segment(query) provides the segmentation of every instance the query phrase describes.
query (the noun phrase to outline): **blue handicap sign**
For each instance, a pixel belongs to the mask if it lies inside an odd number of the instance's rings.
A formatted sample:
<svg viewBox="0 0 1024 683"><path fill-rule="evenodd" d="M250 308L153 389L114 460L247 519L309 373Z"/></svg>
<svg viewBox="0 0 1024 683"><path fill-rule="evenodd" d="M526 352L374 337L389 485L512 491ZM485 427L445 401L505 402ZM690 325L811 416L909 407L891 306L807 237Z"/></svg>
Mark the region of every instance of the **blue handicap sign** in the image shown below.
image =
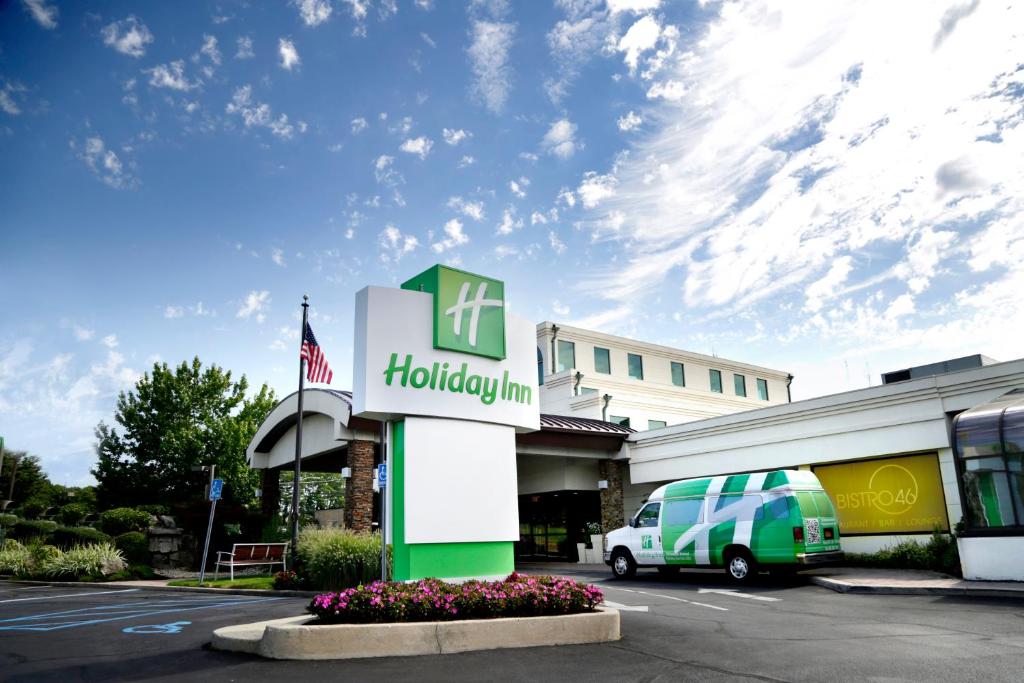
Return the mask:
<svg viewBox="0 0 1024 683"><path fill-rule="evenodd" d="M379 486L387 486L387 467L385 463L378 464L378 477L377 477Z"/></svg>
<svg viewBox="0 0 1024 683"><path fill-rule="evenodd" d="M211 481L209 500L218 500L222 498L223 480L219 478L216 478Z"/></svg>
<svg viewBox="0 0 1024 683"><path fill-rule="evenodd" d="M159 624L141 625L129 627L122 629L124 633L147 634L174 634L179 633L183 630L184 626L190 625L191 621L180 621L166 624Z"/></svg>

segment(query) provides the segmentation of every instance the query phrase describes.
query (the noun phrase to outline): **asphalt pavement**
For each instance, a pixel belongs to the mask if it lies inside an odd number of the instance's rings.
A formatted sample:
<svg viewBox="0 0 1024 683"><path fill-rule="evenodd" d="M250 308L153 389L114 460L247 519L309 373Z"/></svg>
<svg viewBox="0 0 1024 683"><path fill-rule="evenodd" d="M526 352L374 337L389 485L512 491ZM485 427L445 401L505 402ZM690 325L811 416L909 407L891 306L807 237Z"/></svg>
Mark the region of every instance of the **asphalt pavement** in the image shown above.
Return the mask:
<svg viewBox="0 0 1024 683"><path fill-rule="evenodd" d="M912 681L1020 681L1020 654L1024 648L1024 600L1013 598L842 594L811 584L807 578L767 579L737 590L718 573L687 572L668 580L646 571L629 581L612 581L605 572L570 572L603 588L609 605L621 611L623 639L611 644L500 650L439 656L320 662L279 662L205 649L213 629L225 625L301 614L308 598L161 592L145 588L28 587L0 581L0 678L6 681L298 680L395 681L604 681L696 680L839 681L861 680Z"/></svg>

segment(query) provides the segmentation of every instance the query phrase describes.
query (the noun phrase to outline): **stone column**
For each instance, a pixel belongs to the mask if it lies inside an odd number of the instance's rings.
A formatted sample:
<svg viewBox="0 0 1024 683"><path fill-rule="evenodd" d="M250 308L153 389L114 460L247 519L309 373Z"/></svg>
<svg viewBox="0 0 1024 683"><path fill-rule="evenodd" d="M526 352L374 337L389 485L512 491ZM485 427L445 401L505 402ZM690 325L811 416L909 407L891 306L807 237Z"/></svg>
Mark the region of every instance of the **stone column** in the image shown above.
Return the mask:
<svg viewBox="0 0 1024 683"><path fill-rule="evenodd" d="M280 470L267 468L262 470L261 491L262 489L261 505L261 513L268 519L279 513L280 493Z"/></svg>
<svg viewBox="0 0 1024 683"><path fill-rule="evenodd" d="M623 469L625 465L624 461L604 460L599 462L600 478L608 481L608 488L600 490L601 518L602 530L605 534L624 525L623 482Z"/></svg>
<svg viewBox="0 0 1024 683"><path fill-rule="evenodd" d="M369 441L355 440L349 443L348 452L348 467L352 469L351 477L346 481L344 518L346 527L355 531L371 531L374 500L374 495L372 486L374 462L374 443Z"/></svg>

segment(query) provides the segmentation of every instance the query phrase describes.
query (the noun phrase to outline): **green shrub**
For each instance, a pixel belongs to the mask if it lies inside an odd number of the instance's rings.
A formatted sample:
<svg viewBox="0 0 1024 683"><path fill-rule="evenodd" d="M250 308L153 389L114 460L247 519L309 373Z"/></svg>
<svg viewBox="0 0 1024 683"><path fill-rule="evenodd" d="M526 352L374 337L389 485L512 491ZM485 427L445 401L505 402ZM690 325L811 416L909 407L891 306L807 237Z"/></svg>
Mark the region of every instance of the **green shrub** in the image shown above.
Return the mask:
<svg viewBox="0 0 1024 683"><path fill-rule="evenodd" d="M143 580L150 580L156 577L156 574L152 567L144 564L135 564L127 567L127 568L107 576L105 580L112 581Z"/></svg>
<svg viewBox="0 0 1024 683"><path fill-rule="evenodd" d="M86 545L94 543L102 543L110 541L110 537L106 534L90 527L58 527L53 533L48 542L53 545L63 548L69 548L78 545Z"/></svg>
<svg viewBox="0 0 1024 683"><path fill-rule="evenodd" d="M80 525L83 519L91 512L87 505L80 503L70 503L63 506L58 510L57 517L61 524L68 527L72 527Z"/></svg>
<svg viewBox="0 0 1024 683"><path fill-rule="evenodd" d="M844 560L847 565L867 567L901 569L927 570L960 576L962 571L955 537L936 530L926 545L913 540L902 542L894 546L885 548L875 553L846 553Z"/></svg>
<svg viewBox="0 0 1024 683"><path fill-rule="evenodd" d="M127 562L134 565L147 565L150 561L149 542L146 534L136 531L131 531L117 536L114 540L114 544L123 554Z"/></svg>
<svg viewBox="0 0 1024 683"><path fill-rule="evenodd" d="M0 550L0 574L5 575L16 575L20 576L26 574L31 561L31 557L29 549L17 542L11 539L6 539L3 546Z"/></svg>
<svg viewBox="0 0 1024 683"><path fill-rule="evenodd" d="M166 505L158 504L139 505L136 509L147 513L154 516L169 515L170 513L169 509Z"/></svg>
<svg viewBox="0 0 1024 683"><path fill-rule="evenodd" d="M0 527L7 528L13 527L19 519L16 515L10 514L0 514Z"/></svg>
<svg viewBox="0 0 1024 683"><path fill-rule="evenodd" d="M32 520L36 519L45 512L49 508L48 504L41 500L37 499L32 499L25 502L20 508L21 515L26 519Z"/></svg>
<svg viewBox="0 0 1024 683"><path fill-rule="evenodd" d="M96 578L111 575L124 570L127 566L121 552L110 543L103 543L84 546L77 546L53 556L33 569L38 573L44 573L47 577L66 580L75 580L85 578Z"/></svg>
<svg viewBox="0 0 1024 683"><path fill-rule="evenodd" d="M290 539L290 533L287 520L279 514L275 514L266 521L262 528L260 541L265 543L288 542Z"/></svg>
<svg viewBox="0 0 1024 683"><path fill-rule="evenodd" d="M379 579L381 572L381 538L379 533L370 534L338 529L306 529L300 535L298 546L298 559L301 567L300 574L314 590L340 590Z"/></svg>
<svg viewBox="0 0 1024 683"><path fill-rule="evenodd" d="M57 526L55 522L43 520L17 520L9 532L9 536L18 540L27 541L35 538L40 539L46 539L56 530Z"/></svg>
<svg viewBox="0 0 1024 683"><path fill-rule="evenodd" d="M151 520L150 513L130 508L116 508L104 512L99 515L100 520L99 527L110 536L117 536L130 531L144 531L149 527Z"/></svg>

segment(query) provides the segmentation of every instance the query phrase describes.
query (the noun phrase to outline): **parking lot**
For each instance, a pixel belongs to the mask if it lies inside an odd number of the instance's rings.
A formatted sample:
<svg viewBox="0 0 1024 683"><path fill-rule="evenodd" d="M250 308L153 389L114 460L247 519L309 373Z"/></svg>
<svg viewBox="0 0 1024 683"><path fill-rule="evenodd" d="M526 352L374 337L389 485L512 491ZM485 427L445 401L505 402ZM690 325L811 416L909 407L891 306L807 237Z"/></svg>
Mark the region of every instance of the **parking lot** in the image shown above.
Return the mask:
<svg viewBox="0 0 1024 683"><path fill-rule="evenodd" d="M489 651L446 656L324 662L278 662L204 649L213 629L225 625L301 614L305 598L180 593L112 587L34 587L0 582L0 675L10 681L135 680L272 680L300 676L313 680L524 680L805 680L1018 681L1024 641L1024 600L1014 599L841 594L807 584L802 578L774 581L767 579L751 587L735 589L716 574L686 573L668 580L643 572L633 581L613 582L605 574L576 574L603 587L609 605L621 611L623 640L613 644Z"/></svg>

